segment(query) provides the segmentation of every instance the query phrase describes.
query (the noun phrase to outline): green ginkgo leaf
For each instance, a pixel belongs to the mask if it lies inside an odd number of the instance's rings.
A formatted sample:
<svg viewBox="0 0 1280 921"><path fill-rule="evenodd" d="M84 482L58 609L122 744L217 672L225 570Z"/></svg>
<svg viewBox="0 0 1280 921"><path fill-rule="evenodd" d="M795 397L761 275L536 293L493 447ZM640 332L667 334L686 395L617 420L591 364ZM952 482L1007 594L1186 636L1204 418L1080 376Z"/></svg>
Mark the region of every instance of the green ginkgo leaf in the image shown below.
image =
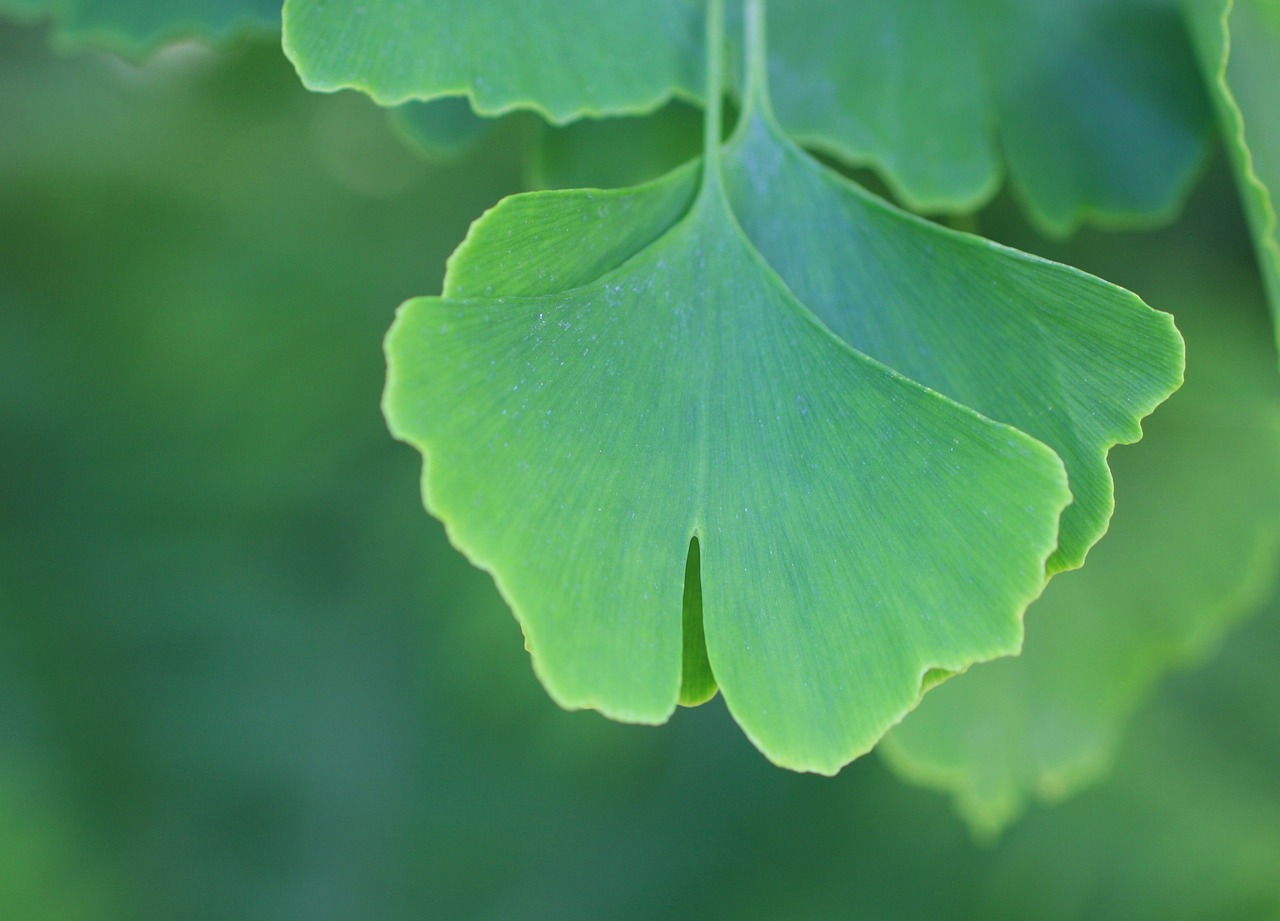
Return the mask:
<svg viewBox="0 0 1280 921"><path fill-rule="evenodd" d="M1280 325L1280 221L1277 216L1277 198L1280 194L1280 106L1277 102L1277 89L1280 85L1280 2L1276 0L1187 0L1188 17L1237 175L1258 258L1274 316Z"/></svg>
<svg viewBox="0 0 1280 921"><path fill-rule="evenodd" d="M744 176L772 175L788 157L801 158L785 178L825 175L776 134L752 135L765 122L760 5L753 4L755 85L738 137L721 152L717 103L709 108L705 165L685 167L649 186L613 192L536 193L509 199L480 220L451 260L443 296L406 303L389 337L388 419L397 435L423 450L425 499L472 561L491 571L521 622L539 675L558 702L644 723L664 720L681 696L682 662L699 655L682 598L697 555L706 661L732 712L760 749L781 765L830 772L867 749L940 677L1019 647L1021 608L1039 592L1067 495L1060 459L1040 442L982 416L878 363L832 335L784 272L806 281L805 264L769 265L739 208ZM1090 398L1108 439L1136 435L1135 415L1148 411L1180 378L1181 344L1168 319L1097 279L907 219L834 179L818 198L787 205L771 217L783 227L813 221L816 234L837 236L903 274L932 269L931 246L951 283L938 288L878 287L883 276L868 272L866 291L822 291L842 308L875 315L868 327L901 323L902 297L976 327L993 314L984 301L1036 317L1030 334L1020 320L1002 320L1011 346L1043 349L1037 376L1059 381L1053 405L1069 407L1075 362L1122 391ZM971 367L996 373L990 350L973 352ZM709 80L717 87L719 43L711 36ZM1103 370L1126 362L1132 382L1117 382ZM1039 404L1045 392L1033 389L1008 401Z"/></svg>
<svg viewBox="0 0 1280 921"><path fill-rule="evenodd" d="M308 87L322 91L354 86L385 105L450 95L467 95L478 113L497 114L515 108L534 108L556 123L584 116L653 109L676 93L691 95L700 71L702 12L700 0L523 0L519 4L450 0L422 3L370 2L351 0L288 0L284 5L284 48Z"/></svg>
<svg viewBox="0 0 1280 921"><path fill-rule="evenodd" d="M1207 151L1209 114L1177 12L1166 0L1079 0L1075 2L988 0L860 0L790 0L772 5L770 73L784 129L802 142L853 164L875 166L899 197L916 210L967 211L987 201L999 186L1006 163L1015 188L1042 229L1063 235L1082 222L1149 223L1174 213ZM697 98L702 18L696 0L543 0L512 8L478 0L414 4L344 0L289 0L285 5L285 48L312 89L361 88L383 103L466 93L482 113L532 107L554 121L652 110L671 95Z"/></svg>
<svg viewBox="0 0 1280 921"><path fill-rule="evenodd" d="M60 45L74 47L96 45L129 54L145 53L166 42L186 38L222 40L242 31L276 29L280 20L280 0L0 0L0 12L8 11L24 16L51 15L56 23L55 39Z"/></svg>
<svg viewBox="0 0 1280 921"><path fill-rule="evenodd" d="M796 296L847 344L995 420L1016 426L1052 447L1064 459L1075 500L1065 513L1050 571L1079 567L1089 547L1104 533L1114 505L1106 455L1111 446L1139 439L1138 423L1179 385L1183 347L1168 315L1154 312L1133 295L1083 273L924 222L891 207L811 159L786 139L773 117L762 74L754 83L740 124L723 155L726 189L735 217L751 241ZM444 290L450 296L541 294L588 282L623 262L666 229L694 196L697 176L686 169L659 183L617 193L580 192L508 199L478 223L451 263ZM576 248L579 260L555 273L528 270L544 249ZM544 216L536 236L521 230Z"/></svg>
<svg viewBox="0 0 1280 921"><path fill-rule="evenodd" d="M1151 421L1141 446L1122 452L1115 462L1119 501L1117 518L1083 570L1056 578L1028 613L1028 638L1022 656L974 670L938 689L880 747L902 776L951 794L959 811L979 835L990 836L1012 822L1033 798L1055 801L1095 781L1109 767L1129 718L1171 669L1202 660L1229 627L1256 608L1271 592L1280 563L1280 389L1262 315L1253 302L1223 296L1237 284L1231 275L1206 273L1203 253L1195 271L1155 280L1176 313L1190 345L1187 383Z"/></svg>
<svg viewBox="0 0 1280 921"><path fill-rule="evenodd" d="M1043 229L1064 234L1086 219L1111 223L1158 218L1172 213L1202 161L1207 145L1208 114L1176 11L1163 0L1031 0L928 0L906 4L895 0L790 0L770 8L770 76L783 127L801 141L852 163L874 165L903 200L917 210L967 211L987 200L999 185L1002 153L1013 185Z"/></svg>

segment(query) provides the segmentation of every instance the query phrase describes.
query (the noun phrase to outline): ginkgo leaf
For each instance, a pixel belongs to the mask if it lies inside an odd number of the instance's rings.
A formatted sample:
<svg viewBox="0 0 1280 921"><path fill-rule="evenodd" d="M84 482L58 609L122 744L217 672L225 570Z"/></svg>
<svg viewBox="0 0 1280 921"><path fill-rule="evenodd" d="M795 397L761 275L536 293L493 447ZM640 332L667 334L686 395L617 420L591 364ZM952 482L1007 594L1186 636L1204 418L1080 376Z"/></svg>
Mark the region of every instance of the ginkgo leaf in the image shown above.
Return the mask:
<svg viewBox="0 0 1280 921"><path fill-rule="evenodd" d="M473 562L491 571L522 623L541 678L562 705L595 707L620 719L653 723L667 718L680 692L682 592L689 541L699 537L707 658L731 710L756 743L778 763L830 773L871 746L915 701L930 669L961 670L973 661L1017 650L1021 607L1037 594L1067 493L1057 456L1024 435L985 420L852 352L822 329L749 249L712 184L689 215L615 272L585 286L539 297L410 301L389 337L388 413L397 435L424 450L426 500Z"/></svg>
<svg viewBox="0 0 1280 921"><path fill-rule="evenodd" d="M763 74L757 74L739 127L723 155L726 190L736 218L751 241L799 299L851 346L993 419L1014 425L1054 448L1067 465L1074 501L1064 514L1051 571L1077 567L1106 528L1114 504L1106 456L1110 446L1139 439L1139 422L1179 385L1183 346L1169 316L1147 308L1136 296L1080 272L916 219L890 206L815 162L785 138L772 116ZM479 221L453 261L444 286L446 295L530 295L585 283L623 262L665 229L693 195L695 176L687 169L659 183L615 193L580 192L508 199ZM530 249L579 248L580 260L553 273L529 269ZM522 235L521 228L544 217L538 234ZM999 355L998 363L976 358Z"/></svg>
<svg viewBox="0 0 1280 921"><path fill-rule="evenodd" d="M738 135L720 152L718 118L708 118L706 163L632 190L517 195L482 218L450 261L442 298L409 302L389 337L388 416L396 433L426 454L425 498L472 560L491 571L523 624L540 676L559 702L642 722L664 719L680 695L682 566L696 537L707 660L733 714L771 759L790 766L830 771L869 747L936 679L996 653L1001 642L986 624L1003 622L1015 650L1019 603L1037 592L1025 579L1029 557L1046 563L1042 515L1066 498L1053 485L1058 459L1034 440L989 422L854 351L811 314L807 298L854 330L888 351L910 341L936 359L921 366L954 388L987 396L1063 441L1080 467L1088 526L1051 565L1074 565L1104 526L1110 507L1105 447L1137 434L1136 421L1178 384L1182 345L1168 318L1094 278L902 216L810 163L769 126L756 6L755 81ZM961 418L971 431L952 434L946 467L961 478L942 483L928 454ZM810 222L793 254L767 234L770 219L783 229ZM771 216L756 208L752 178L779 187ZM996 520L1024 535L1004 544L983 540ZM847 246L826 266L822 247L804 247L811 238ZM893 280L938 271L937 284ZM1016 369L1005 378L991 364L993 353ZM864 284L836 284L835 265ZM1012 361L1030 343L1038 361ZM992 387L975 384L988 371L999 379Z"/></svg>
<svg viewBox="0 0 1280 921"><path fill-rule="evenodd" d="M1254 304L1223 296L1236 284L1231 276L1205 272L1205 255L1187 277L1157 278L1189 341L1188 382L1151 421L1141 446L1122 452L1115 462L1120 509L1110 530L1081 571L1056 578L1028 613L1028 638L1022 655L958 677L936 692L888 736L880 749L902 776L951 794L959 811L979 835L990 836L1012 822L1033 798L1057 800L1096 780L1109 767L1130 716L1171 669L1201 660L1228 628L1268 597L1280 566L1280 390L1262 316Z"/></svg>
<svg viewBox="0 0 1280 921"><path fill-rule="evenodd" d="M1280 107L1275 96L1280 83L1280 3L1275 0L1187 0L1188 16L1235 169L1253 235L1259 264L1275 318L1280 325L1280 221L1277 217L1277 198L1280 194Z"/></svg>
<svg viewBox="0 0 1280 921"><path fill-rule="evenodd" d="M901 198L916 210L968 211L988 199L1000 184L1002 151L1013 186L1044 230L1063 234L1083 221L1148 220L1171 215L1196 172L1207 148L1208 114L1176 11L1162 0L1032 0L931 0L904 4L895 0L790 0L770 7L770 78L783 127L797 139L849 162L875 166Z"/></svg>
<svg viewBox="0 0 1280 921"><path fill-rule="evenodd" d="M1000 187L1004 166L1031 214L1046 231L1063 235L1081 223L1152 223L1174 213L1207 152L1209 114L1180 22L1167 0L1085 0L1073 3L948 0L902 3L892 0L790 0L772 5L770 71L783 127L804 143L855 165L873 165L903 201L919 211L972 211ZM487 114L524 106L555 120L651 110L673 94L697 99L702 19L696 0L541 0L510 9L477 0L411 5L363 0L289 0L285 5L285 48L312 89L361 88L383 103L465 93Z"/></svg>
<svg viewBox="0 0 1280 921"><path fill-rule="evenodd" d="M799 303L744 237L725 198L721 177L718 104L708 114L707 158L692 205L622 264L599 275L595 232L586 224L578 246L538 246L539 227L556 219L548 210L526 231L517 275L540 280L542 292L459 297L462 263L507 255L506 238L487 245L473 239L455 255L445 297L414 300L403 307L388 339L387 414L395 434L424 451L424 498L472 561L490 571L520 620L539 675L557 702L640 723L665 720L681 697L682 660L701 651L683 649L682 600L691 541L697 539L705 655L728 706L753 741L777 764L831 773L872 746L916 701L931 676L1018 649L1021 610L1043 587L1044 563L1056 544L1057 518L1070 498L1059 457L1034 439L973 412L848 348ZM709 80L718 87L718 29L711 28ZM680 199L693 173L683 169L666 182Z"/></svg>
<svg viewBox="0 0 1280 921"><path fill-rule="evenodd" d="M61 45L75 47L95 45L130 54L145 53L166 42L184 38L224 39L245 30L269 30L278 27L280 16L280 0L83 0L0 0L0 12L9 6L12 11L24 16L51 15L56 23L55 40Z"/></svg>
<svg viewBox="0 0 1280 921"><path fill-rule="evenodd" d="M535 109L557 123L584 116L653 109L676 93L691 94L698 81L703 13L700 0L523 0L518 4L452 0L422 3L374 2L366 0L288 0L284 5L284 47L307 87L322 91L354 86L385 105L446 95L468 95L478 113L497 114L518 107Z"/></svg>

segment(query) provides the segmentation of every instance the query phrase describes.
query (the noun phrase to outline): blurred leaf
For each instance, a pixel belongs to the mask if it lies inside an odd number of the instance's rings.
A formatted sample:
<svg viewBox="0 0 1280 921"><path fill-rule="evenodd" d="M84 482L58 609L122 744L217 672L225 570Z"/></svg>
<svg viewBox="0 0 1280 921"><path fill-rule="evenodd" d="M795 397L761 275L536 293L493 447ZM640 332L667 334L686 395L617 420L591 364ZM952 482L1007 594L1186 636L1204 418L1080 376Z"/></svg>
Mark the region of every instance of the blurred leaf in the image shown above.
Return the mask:
<svg viewBox="0 0 1280 921"><path fill-rule="evenodd" d="M1280 195L1280 108L1276 100L1276 89L1280 84L1280 3L1275 0L1187 0L1188 17L1238 180L1241 195L1252 228L1259 266L1270 298L1272 310L1280 325L1280 227L1277 217L1276 195Z"/></svg>
<svg viewBox="0 0 1280 921"><path fill-rule="evenodd" d="M1272 921L1280 916L1280 815L1280 739L1275 716L1280 710L1275 664L1280 651L1280 611L1273 602L1265 614L1232 638L1223 654L1204 672L1177 678L1121 748L1115 778L1067 806L1031 816L993 856L973 917L1081 921L1099 918L1123 918L1129 921L1199 921L1222 918Z"/></svg>
<svg viewBox="0 0 1280 921"><path fill-rule="evenodd" d="M445 160L455 159L472 150L479 141L485 137L494 124L493 120L478 116L472 112L469 102L464 97L443 97L427 102L410 101L392 108L390 114L393 124L411 145L430 158Z"/></svg>
<svg viewBox="0 0 1280 921"><path fill-rule="evenodd" d="M1234 293L1238 270L1215 267L1213 250L1192 244L1183 258L1143 258L1150 248L1138 248L1128 259L1147 268L1145 288L1173 307L1188 344L1187 383L1148 424L1142 443L1113 457L1118 503L1114 522L1082 571L1057 577L1028 613L1028 636L1022 656L959 676L935 692L886 739L881 751L904 777L953 794L957 808L978 833L988 837L1014 820L1032 799L1058 800L1093 782L1108 769L1129 718L1170 670L1201 662L1240 618L1253 612L1274 584L1280 553L1280 395L1261 315L1250 296Z"/></svg>
<svg viewBox="0 0 1280 921"><path fill-rule="evenodd" d="M1064 235L1081 223L1149 223L1172 216L1206 155L1208 114L1176 12L1163 0L1078 0L1074 2L989 0L979 3L956 0L846 2L842 0L788 0L770 4L771 80L782 126L798 140L853 164L874 166L911 209L927 211L968 211L988 200L1000 184L1002 150L1012 182L1035 220L1047 232Z"/></svg>
<svg viewBox="0 0 1280 921"><path fill-rule="evenodd" d="M42 14L52 16L56 24L55 41L65 47L97 46L132 55L148 52L164 43L183 38L196 38L220 41L246 31L270 31L278 28L280 19L280 0L0 0L0 10L27 18Z"/></svg>

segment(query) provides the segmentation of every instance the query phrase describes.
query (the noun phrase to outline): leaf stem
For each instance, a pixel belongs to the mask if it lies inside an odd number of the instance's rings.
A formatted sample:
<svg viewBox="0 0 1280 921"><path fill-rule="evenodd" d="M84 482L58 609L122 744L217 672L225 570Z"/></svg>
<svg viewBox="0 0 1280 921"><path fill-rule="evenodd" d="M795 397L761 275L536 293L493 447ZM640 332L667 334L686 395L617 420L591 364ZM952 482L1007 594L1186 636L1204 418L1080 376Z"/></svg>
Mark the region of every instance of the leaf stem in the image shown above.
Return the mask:
<svg viewBox="0 0 1280 921"><path fill-rule="evenodd" d="M724 19L723 0L707 0L706 52L706 104L704 124L704 189L710 185L719 183L720 163L720 149L722 142L722 110L724 55Z"/></svg>
<svg viewBox="0 0 1280 921"><path fill-rule="evenodd" d="M746 124L751 116L760 116L772 121L773 116L768 87L768 79L766 25L766 0L744 0L745 15L744 22L746 58L745 90L743 96L743 110L741 122Z"/></svg>

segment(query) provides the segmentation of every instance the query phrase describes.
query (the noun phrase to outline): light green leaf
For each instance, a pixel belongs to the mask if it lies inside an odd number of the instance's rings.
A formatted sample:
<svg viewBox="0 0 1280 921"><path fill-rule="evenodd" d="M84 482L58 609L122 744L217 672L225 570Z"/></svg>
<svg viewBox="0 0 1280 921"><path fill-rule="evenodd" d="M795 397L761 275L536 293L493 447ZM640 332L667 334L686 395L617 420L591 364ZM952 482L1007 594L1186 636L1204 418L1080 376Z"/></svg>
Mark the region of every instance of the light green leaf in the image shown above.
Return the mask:
<svg viewBox="0 0 1280 921"><path fill-rule="evenodd" d="M1273 314L1280 324L1280 223L1277 218L1276 196L1280 194L1280 107L1277 103L1277 89L1280 85L1280 3L1275 0L1187 0L1188 17L1236 173Z"/></svg>
<svg viewBox="0 0 1280 921"><path fill-rule="evenodd" d="M0 12L12 12L22 16L51 15L56 23L55 41L65 47L102 46L121 53L138 54L147 52L166 42L186 38L221 40L248 30L270 31L278 27L280 19L280 0L0 0Z"/></svg>
<svg viewBox="0 0 1280 921"><path fill-rule="evenodd" d="M1223 296L1233 283L1219 275L1208 284L1184 278L1165 281L1189 344L1188 383L1149 423L1143 443L1114 459L1120 508L1108 534L1081 571L1056 578L1028 614L1028 640L1021 656L961 675L931 695L915 713L886 738L881 750L904 777L952 794L957 808L980 836L991 836L1015 819L1033 798L1057 800L1092 782L1108 769L1128 719L1170 669L1201 660L1230 626L1257 607L1274 584L1280 553L1280 394L1259 315Z"/></svg>
<svg viewBox="0 0 1280 921"><path fill-rule="evenodd" d="M786 139L764 106L751 106L726 156L727 187L738 218L750 239L793 291L839 337L896 370L996 420L1016 426L1052 447L1067 464L1074 500L1063 516L1058 549L1050 562L1051 572L1080 566L1089 547L1104 533L1114 505L1106 455L1111 446L1140 439L1139 422L1180 384L1183 346L1169 316L1151 310L1135 296L1083 273L924 222L891 207L813 161Z"/></svg>
<svg viewBox="0 0 1280 921"><path fill-rule="evenodd" d="M759 748L779 764L829 773L868 748L940 677L1019 646L1019 609L1038 593L1065 495L1059 459L1038 442L982 417L884 367L832 335L773 270L781 267L843 309L867 315L866 328L889 327L917 309L967 319L935 332L943 337L992 316L1012 345L1042 349L1034 377L1058 381L1052 397L1070 407L1076 363L1095 372L1120 362L1137 383L1111 381L1090 411L1111 420L1084 438L1136 436L1135 420L1178 383L1182 349L1167 319L1098 280L898 215L808 162L767 124L759 52L756 84L739 136L720 153L717 113L708 118L706 167L686 167L649 186L612 192L537 193L508 199L478 222L450 262L443 297L408 302L389 335L386 409L393 431L425 454L424 496L460 548L491 572L520 619L539 675L558 702L644 723L665 720L681 695L681 661L701 650L682 649L681 594L690 542L696 537L707 660L732 712ZM741 197L749 177L775 177L808 197L778 196L777 225L843 241L837 264L855 274L879 258L889 267L860 290L824 288L823 249L771 268L748 237L754 222ZM952 280L937 288L884 282L896 273L914 279L923 267ZM989 351L978 351L968 365L994 372ZM1033 389L1007 401L1039 404L1045 391ZM961 361L949 342L936 350Z"/></svg>
<svg viewBox="0 0 1280 921"><path fill-rule="evenodd" d="M1064 459L1075 500L1064 514L1051 571L1078 567L1106 528L1114 504L1106 451L1141 437L1138 423L1179 385L1183 348L1169 316L1149 310L1137 297L1087 275L910 217L814 162L787 140L773 119L761 79L724 158L726 189L736 218L752 242L797 297L845 342L900 372L996 420L1016 426L1052 447ZM664 182L611 195L587 194L509 199L480 221L451 263L444 290L449 296L541 294L589 281L622 263L664 230L693 196L694 175L686 169ZM580 261L551 279L528 269L545 249L577 248ZM536 236L521 237L521 229L545 211L548 218ZM974 359L999 354L999 363Z"/></svg>
<svg viewBox="0 0 1280 921"><path fill-rule="evenodd" d="M529 0L505 5L467 0L408 3L383 0L287 0L284 6L284 48L308 88L327 91L350 87L364 90L383 105L447 95L467 95L478 113L493 115L519 107L535 109L556 123L584 116L653 109L676 93L690 94L698 79L702 9L699 0L645 0L641 3L612 0Z"/></svg>
<svg viewBox="0 0 1280 921"><path fill-rule="evenodd" d="M425 499L473 561L490 570L522 622L540 677L560 703L642 723L665 720L680 694L682 585L690 539L699 538L706 652L727 703L753 740L777 763L830 773L867 748L916 701L924 674L1017 650L1020 608L1039 592L1059 513L1067 498L1057 457L1030 438L985 420L850 351L821 328L750 249L710 180L689 215L619 269L581 287L538 297L410 301L390 334L387 410L397 435L425 452Z"/></svg>

